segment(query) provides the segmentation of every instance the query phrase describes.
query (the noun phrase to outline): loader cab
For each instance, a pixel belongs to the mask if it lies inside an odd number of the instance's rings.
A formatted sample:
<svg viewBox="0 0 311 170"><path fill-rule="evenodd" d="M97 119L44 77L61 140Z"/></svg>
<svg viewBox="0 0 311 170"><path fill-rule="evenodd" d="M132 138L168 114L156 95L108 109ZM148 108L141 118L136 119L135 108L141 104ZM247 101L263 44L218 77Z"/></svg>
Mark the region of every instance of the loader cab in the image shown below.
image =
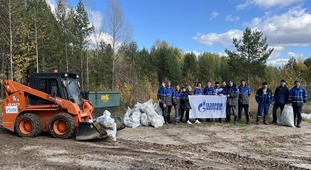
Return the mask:
<svg viewBox="0 0 311 170"><path fill-rule="evenodd" d="M82 97L80 93L80 86L78 80L78 76L77 74L67 73L34 73L30 75L29 84L29 86L34 89L38 90L51 95L53 97L58 97L72 102L78 104L79 107L82 108ZM54 103L47 100L42 99L32 95L29 95L29 104L32 105L37 105L52 104Z"/></svg>

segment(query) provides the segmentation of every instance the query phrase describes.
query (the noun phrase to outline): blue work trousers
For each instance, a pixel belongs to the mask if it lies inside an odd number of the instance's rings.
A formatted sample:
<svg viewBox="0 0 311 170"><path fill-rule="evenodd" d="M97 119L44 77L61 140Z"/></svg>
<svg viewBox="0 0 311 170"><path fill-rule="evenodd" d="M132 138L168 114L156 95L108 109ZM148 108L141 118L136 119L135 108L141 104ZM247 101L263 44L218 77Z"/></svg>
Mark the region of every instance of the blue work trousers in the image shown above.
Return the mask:
<svg viewBox="0 0 311 170"><path fill-rule="evenodd" d="M259 102L258 107L257 117L261 117L262 116L262 112L264 112L264 116L266 116L267 117L269 113L270 103L260 103Z"/></svg>

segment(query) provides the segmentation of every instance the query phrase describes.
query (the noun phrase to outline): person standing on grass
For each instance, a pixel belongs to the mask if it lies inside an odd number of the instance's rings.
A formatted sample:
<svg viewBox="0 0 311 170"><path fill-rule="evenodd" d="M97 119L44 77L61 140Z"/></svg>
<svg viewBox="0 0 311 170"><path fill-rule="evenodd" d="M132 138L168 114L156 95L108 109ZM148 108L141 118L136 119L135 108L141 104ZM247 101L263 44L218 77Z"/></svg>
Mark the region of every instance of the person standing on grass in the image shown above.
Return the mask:
<svg viewBox="0 0 311 170"><path fill-rule="evenodd" d="M239 91L239 96L238 113L238 122L240 122L242 117L242 112L244 108L244 110L246 118L246 124L249 124L250 119L249 116L249 97L251 93L249 86L247 86L245 80L241 80L240 82Z"/></svg>
<svg viewBox="0 0 311 170"><path fill-rule="evenodd" d="M197 86L194 91L193 94L196 95L203 95L202 84L203 83L199 82L198 81Z"/></svg>
<svg viewBox="0 0 311 170"><path fill-rule="evenodd" d="M217 95L227 95L226 89L227 89L226 81L222 81L221 84L221 85L216 92ZM226 113L228 109L228 102L225 104L227 105L226 108ZM222 122L222 118L219 118L218 121L219 122L221 123Z"/></svg>
<svg viewBox="0 0 311 170"><path fill-rule="evenodd" d="M167 107L165 103L166 97L165 93L166 87L166 85L164 81L163 83L162 81L161 86L158 90L157 96L159 103L159 105L162 111L164 119L166 119L167 115L166 108Z"/></svg>
<svg viewBox="0 0 311 170"><path fill-rule="evenodd" d="M277 111L280 107L281 112L281 114L284 108L285 104L288 104L289 90L286 84L285 80L281 80L280 84L281 85L277 87L274 94L274 98L273 115L273 119L271 123L273 124L277 124Z"/></svg>
<svg viewBox="0 0 311 170"><path fill-rule="evenodd" d="M201 82L198 82L197 85L196 89L195 89L193 94L196 95L203 95L202 84ZM196 118L195 123L201 124L201 123L198 118L197 120Z"/></svg>
<svg viewBox="0 0 311 170"><path fill-rule="evenodd" d="M238 120L238 111L237 111L239 96L239 90L236 86L233 81L230 80L229 83L227 94L228 108L227 116L226 121L228 123L230 123L231 115L232 113L234 116L234 124L236 124Z"/></svg>
<svg viewBox="0 0 311 170"><path fill-rule="evenodd" d="M206 95L216 95L216 92L214 87L212 87L212 83L209 79L207 82L206 80L206 86L203 91L203 94ZM213 119L208 118L207 120L206 118L207 122L212 122Z"/></svg>
<svg viewBox="0 0 311 170"><path fill-rule="evenodd" d="M306 103L307 99L307 92L304 88L300 86L300 81L298 80L294 81L295 85L290 91L289 96L289 103L291 103L293 107L295 121L295 125L297 128L301 128L301 123L302 119L301 115L302 109L303 104Z"/></svg>
<svg viewBox="0 0 311 170"><path fill-rule="evenodd" d="M178 124L180 121L181 103L181 96L182 92L181 91L180 86L177 85L173 95L173 102L175 113L175 124Z"/></svg>
<svg viewBox="0 0 311 170"><path fill-rule="evenodd" d="M165 92L165 96L166 112L167 112L166 117L166 124L170 124L171 123L170 118L171 109L173 104L173 97L174 91L172 87L171 89L171 83L169 80L166 85Z"/></svg>
<svg viewBox="0 0 311 170"><path fill-rule="evenodd" d="M186 123L188 124L192 124L189 119L189 112L191 108L188 95L192 95L192 90L191 86L187 86L187 88L183 88L181 98L181 120L179 121L182 121L184 113L185 112L186 112L185 117L186 115Z"/></svg>
<svg viewBox="0 0 311 170"><path fill-rule="evenodd" d="M261 116L262 116L262 112L264 112L264 116L263 121L264 124L268 124L268 117L270 105L273 102L274 98L272 91L268 88L268 84L267 82L263 82L262 86L263 87L257 90L255 98L257 103L258 103L258 109L256 123L259 124Z"/></svg>

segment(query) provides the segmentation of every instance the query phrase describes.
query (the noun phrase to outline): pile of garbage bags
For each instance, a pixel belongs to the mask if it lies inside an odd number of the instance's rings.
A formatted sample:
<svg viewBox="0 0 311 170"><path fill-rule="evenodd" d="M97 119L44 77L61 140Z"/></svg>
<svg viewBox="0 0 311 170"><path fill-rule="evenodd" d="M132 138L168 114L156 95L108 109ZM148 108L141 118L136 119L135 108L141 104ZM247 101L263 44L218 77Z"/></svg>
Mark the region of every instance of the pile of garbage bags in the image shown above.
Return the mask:
<svg viewBox="0 0 311 170"><path fill-rule="evenodd" d="M158 128L162 127L165 122L164 123L164 119L162 115L162 111L160 107L159 107L157 103L153 103L152 99L151 99L145 103L141 104L142 103L137 103L133 109L128 108L127 112L125 114L123 119L125 126L133 128L135 128L141 125L146 126L153 126L154 128Z"/></svg>
<svg viewBox="0 0 311 170"><path fill-rule="evenodd" d="M97 122L101 123L104 128L105 126L105 131L107 132L107 136L111 138L114 141L116 141L117 127L117 123L116 125L115 119L111 118L111 113L109 111L105 110L102 116L101 116L96 119L96 123Z"/></svg>

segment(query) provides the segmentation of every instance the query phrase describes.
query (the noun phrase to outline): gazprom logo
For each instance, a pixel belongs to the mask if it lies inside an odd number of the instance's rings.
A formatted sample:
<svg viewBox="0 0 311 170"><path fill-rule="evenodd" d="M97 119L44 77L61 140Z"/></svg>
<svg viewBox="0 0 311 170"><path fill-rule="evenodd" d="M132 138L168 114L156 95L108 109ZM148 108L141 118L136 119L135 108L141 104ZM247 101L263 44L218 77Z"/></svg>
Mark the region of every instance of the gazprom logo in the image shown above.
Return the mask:
<svg viewBox="0 0 311 170"><path fill-rule="evenodd" d="M202 103L199 104L198 109L200 112L211 111L215 111L222 110L223 104L224 103L207 103L205 100L205 98Z"/></svg>
<svg viewBox="0 0 311 170"><path fill-rule="evenodd" d="M7 114L11 114L18 113L18 107L16 106L6 106L6 112Z"/></svg>

